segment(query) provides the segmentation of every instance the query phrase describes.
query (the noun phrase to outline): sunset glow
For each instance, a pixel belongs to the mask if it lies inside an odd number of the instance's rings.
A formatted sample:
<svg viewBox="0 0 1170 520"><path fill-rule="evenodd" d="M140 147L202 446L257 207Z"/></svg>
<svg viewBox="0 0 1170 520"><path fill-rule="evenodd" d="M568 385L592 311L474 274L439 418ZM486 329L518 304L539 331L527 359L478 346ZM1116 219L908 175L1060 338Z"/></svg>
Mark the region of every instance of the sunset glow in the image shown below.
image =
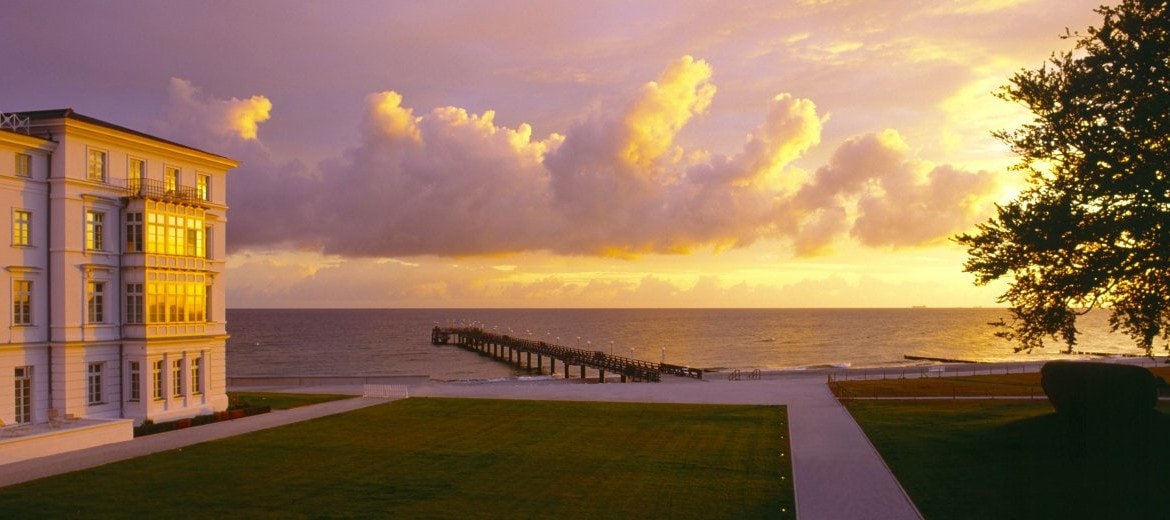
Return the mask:
<svg viewBox="0 0 1170 520"><path fill-rule="evenodd" d="M245 2L225 4L8 2L0 10L11 27L0 61L19 73L0 85L0 112L66 108L238 160L242 165L229 174L228 300L231 307L838 307L993 306L1002 287L976 288L961 267L966 255L949 237L972 229L1021 186L1011 153L990 134L1025 122L1029 114L993 95L1017 69L1039 67L1053 52L1067 49L1064 29L1083 30L1099 20L1090 1L866 2L793 0L755 5L721 2L511 2ZM46 45L39 31L52 26L61 44Z"/></svg>

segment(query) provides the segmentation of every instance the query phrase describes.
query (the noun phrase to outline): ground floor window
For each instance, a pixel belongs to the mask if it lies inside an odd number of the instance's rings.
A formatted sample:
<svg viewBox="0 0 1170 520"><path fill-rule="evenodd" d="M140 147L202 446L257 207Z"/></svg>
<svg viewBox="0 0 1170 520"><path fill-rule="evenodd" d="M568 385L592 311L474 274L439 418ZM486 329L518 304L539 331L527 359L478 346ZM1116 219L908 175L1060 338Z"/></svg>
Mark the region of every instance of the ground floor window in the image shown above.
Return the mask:
<svg viewBox="0 0 1170 520"><path fill-rule="evenodd" d="M32 367L15 367L15 423L30 423L32 420L31 412L32 392Z"/></svg>
<svg viewBox="0 0 1170 520"><path fill-rule="evenodd" d="M191 360L191 392L194 394L202 393L202 356L196 357Z"/></svg>
<svg viewBox="0 0 1170 520"><path fill-rule="evenodd" d="M164 396L163 374L164 368L164 361L160 360L154 362L152 369L152 378L153 398L157 400L162 400Z"/></svg>
<svg viewBox="0 0 1170 520"><path fill-rule="evenodd" d="M182 383L183 375L183 363L181 359L178 359L173 362L172 383L174 396L183 396L183 387Z"/></svg>
<svg viewBox="0 0 1170 520"><path fill-rule="evenodd" d="M102 386L103 363L90 363L88 366L87 389L87 396L88 404L92 405L103 403Z"/></svg>
<svg viewBox="0 0 1170 520"><path fill-rule="evenodd" d="M129 401L139 401L141 398L141 376L140 363L137 361L130 361L128 366L129 378Z"/></svg>

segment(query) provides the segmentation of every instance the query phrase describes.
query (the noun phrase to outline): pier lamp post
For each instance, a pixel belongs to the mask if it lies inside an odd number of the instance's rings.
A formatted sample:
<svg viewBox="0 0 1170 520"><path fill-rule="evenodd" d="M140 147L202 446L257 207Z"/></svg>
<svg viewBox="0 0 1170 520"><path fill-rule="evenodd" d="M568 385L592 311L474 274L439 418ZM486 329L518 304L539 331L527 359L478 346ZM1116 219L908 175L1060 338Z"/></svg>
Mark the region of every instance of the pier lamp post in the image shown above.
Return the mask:
<svg viewBox="0 0 1170 520"><path fill-rule="evenodd" d="M579 336L576 337L577 343L576 341L576 346L579 350L581 337Z"/></svg>
<svg viewBox="0 0 1170 520"><path fill-rule="evenodd" d="M609 343L610 347L609 352L611 356L613 353L614 341L610 341Z"/></svg>

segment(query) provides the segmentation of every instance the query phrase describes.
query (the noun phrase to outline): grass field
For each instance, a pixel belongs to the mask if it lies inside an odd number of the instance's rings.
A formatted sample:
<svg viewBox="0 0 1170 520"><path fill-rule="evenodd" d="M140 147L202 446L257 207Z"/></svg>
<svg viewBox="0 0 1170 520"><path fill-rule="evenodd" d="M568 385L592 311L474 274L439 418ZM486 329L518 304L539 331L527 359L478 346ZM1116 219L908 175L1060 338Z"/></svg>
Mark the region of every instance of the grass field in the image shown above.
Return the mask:
<svg viewBox="0 0 1170 520"><path fill-rule="evenodd" d="M242 408L264 406L268 406L274 410L289 409L314 404L344 399L353 398L349 395L325 394L298 394L267 392L228 392L229 399L233 406Z"/></svg>
<svg viewBox="0 0 1170 520"><path fill-rule="evenodd" d="M0 489L0 510L6 518L44 517L277 518L336 517L416 518L647 518L790 518L795 516L785 408L770 406L724 406L447 399L410 399Z"/></svg>
<svg viewBox="0 0 1170 520"><path fill-rule="evenodd" d="M901 398L924 397L962 397L983 396L992 397L1015 396L1032 396L1044 398L1045 394L1040 386L1040 373L1024 373L931 378L885 379L858 380L835 382L830 385L836 396L846 398L855 398L894 397ZM1155 375L1170 380L1170 367L1158 367L1149 370ZM1164 388L1161 395L1170 395Z"/></svg>
<svg viewBox="0 0 1170 520"><path fill-rule="evenodd" d="M927 519L1088 518L1170 518L1170 501L1164 494L1170 483L1170 419L1165 408L1146 417L1140 424L1105 424L1075 427L1053 413L1048 402L983 401L851 401L847 406Z"/></svg>

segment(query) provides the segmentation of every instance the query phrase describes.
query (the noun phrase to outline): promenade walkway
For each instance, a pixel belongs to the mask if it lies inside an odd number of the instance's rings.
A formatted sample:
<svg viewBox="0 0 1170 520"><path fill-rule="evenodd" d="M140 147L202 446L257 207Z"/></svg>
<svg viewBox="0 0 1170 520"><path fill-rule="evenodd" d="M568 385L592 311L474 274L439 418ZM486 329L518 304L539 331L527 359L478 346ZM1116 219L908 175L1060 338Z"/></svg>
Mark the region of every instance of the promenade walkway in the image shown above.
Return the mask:
<svg viewBox="0 0 1170 520"><path fill-rule="evenodd" d="M427 382L409 385L410 396L632 402L787 405L797 511L801 520L917 519L922 517L855 421L828 391L824 374L789 374L761 380L731 382L723 380L700 381L686 378L667 378L662 383L633 385L567 383L559 381L460 383ZM149 436L127 442L0 466L0 487L47 476L98 466L103 464L382 403L388 399L367 397L338 401ZM317 387L251 387L247 390L362 394L361 385L333 385Z"/></svg>

